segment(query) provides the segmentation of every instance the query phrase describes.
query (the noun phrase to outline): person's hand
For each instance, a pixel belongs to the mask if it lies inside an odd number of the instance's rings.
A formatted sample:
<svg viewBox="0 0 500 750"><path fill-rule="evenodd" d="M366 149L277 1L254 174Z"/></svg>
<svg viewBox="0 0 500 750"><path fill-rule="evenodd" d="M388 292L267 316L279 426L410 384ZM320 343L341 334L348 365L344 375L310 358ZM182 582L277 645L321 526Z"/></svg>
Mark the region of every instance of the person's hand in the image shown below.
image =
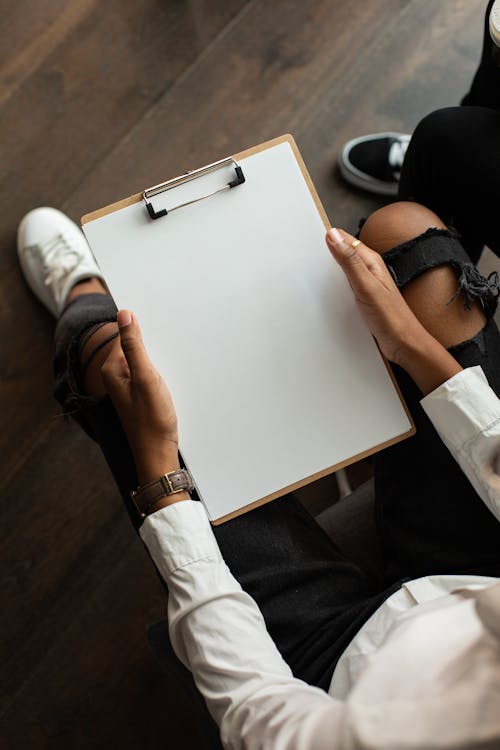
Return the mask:
<svg viewBox="0 0 500 750"><path fill-rule="evenodd" d="M119 328L121 346L113 347L101 369L103 381L116 409L133 454L140 484L155 480L168 471L179 468L178 455L178 434L176 413L170 393L165 383L149 359L143 343L139 326L133 314L125 310L118 312L117 320Z"/></svg>
<svg viewBox="0 0 500 750"><path fill-rule="evenodd" d="M326 234L327 245L333 256L343 270L350 284L360 312L386 358L404 368L414 380L425 395L462 369L456 361L438 341L427 331L414 314L401 294L380 255L360 242L353 248L351 244L355 238L343 230L331 229Z"/></svg>
<svg viewBox="0 0 500 750"><path fill-rule="evenodd" d="M362 243L353 248L351 244L355 238L341 229L330 229L326 236L327 244L333 256L345 273L354 294L358 307L368 326L378 343L383 354L392 362L399 363L404 356L404 350L409 339L428 335L405 301L380 255Z"/></svg>

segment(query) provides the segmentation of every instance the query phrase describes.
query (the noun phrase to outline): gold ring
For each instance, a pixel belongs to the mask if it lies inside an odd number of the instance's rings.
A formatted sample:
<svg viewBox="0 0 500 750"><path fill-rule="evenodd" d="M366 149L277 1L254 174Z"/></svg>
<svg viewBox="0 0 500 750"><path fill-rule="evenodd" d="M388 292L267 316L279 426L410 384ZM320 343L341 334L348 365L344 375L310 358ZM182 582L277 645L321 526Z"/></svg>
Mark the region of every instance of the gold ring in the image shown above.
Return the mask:
<svg viewBox="0 0 500 750"><path fill-rule="evenodd" d="M354 239L348 246L354 250L361 244L361 243L359 239Z"/></svg>

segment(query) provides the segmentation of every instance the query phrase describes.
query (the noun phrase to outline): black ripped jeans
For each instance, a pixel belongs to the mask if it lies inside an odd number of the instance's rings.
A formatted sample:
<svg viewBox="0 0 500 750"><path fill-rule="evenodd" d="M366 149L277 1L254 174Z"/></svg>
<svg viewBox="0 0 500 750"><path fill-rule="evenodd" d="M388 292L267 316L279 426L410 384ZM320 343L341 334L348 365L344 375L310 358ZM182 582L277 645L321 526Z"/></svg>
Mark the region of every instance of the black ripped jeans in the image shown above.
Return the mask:
<svg viewBox="0 0 500 750"><path fill-rule="evenodd" d="M467 572L500 576L500 525L485 507L441 441L420 406L421 394L405 372L395 367L395 374L418 429L415 436L378 454L375 460L377 518L386 564L384 584L376 584L368 574L343 555L292 496L281 498L213 529L231 571L261 607L269 632L296 676L327 690L339 656L366 620L403 579L433 573ZM500 230L495 229L494 203L498 193L495 175L500 175L500 129L493 127L500 115L491 109L463 107L432 114L418 128L408 151L401 182L401 198L414 198L434 210L463 233L467 254L453 233L431 231L394 250L385 258L400 285L438 263L450 263L460 272L476 260L479 244L486 241L496 252L500 251ZM78 353L81 339L92 325L116 319L116 309L110 296L87 295L70 302L58 322L55 341L56 396L64 407L101 446L136 529L140 522L127 494L137 483L133 458L109 397L98 402L83 395ZM450 349L462 366L481 365L493 389L500 396L500 336L492 318L477 336ZM464 280L475 279L468 290L483 300L488 317L496 307L493 293L471 273Z"/></svg>
<svg viewBox="0 0 500 750"><path fill-rule="evenodd" d="M445 223L454 225L461 235L462 242L473 262L477 262L483 246L487 245L500 256L500 236L497 213L500 195L500 66L500 50L494 47L489 35L488 18L494 0L489 0L486 9L481 60L469 91L462 101L462 106L438 110L424 118L415 130L407 152L400 179L399 196L400 200L414 200L433 210ZM497 61L492 57L496 53Z"/></svg>

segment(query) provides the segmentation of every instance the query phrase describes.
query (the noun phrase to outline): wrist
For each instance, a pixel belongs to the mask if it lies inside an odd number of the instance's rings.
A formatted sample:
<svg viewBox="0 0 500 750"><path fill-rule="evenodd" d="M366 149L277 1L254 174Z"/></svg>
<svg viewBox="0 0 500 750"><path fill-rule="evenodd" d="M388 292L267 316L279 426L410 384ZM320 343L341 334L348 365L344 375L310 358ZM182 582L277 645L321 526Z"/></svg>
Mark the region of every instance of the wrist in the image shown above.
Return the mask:
<svg viewBox="0 0 500 750"><path fill-rule="evenodd" d="M150 474L141 474L149 481L142 481L139 477L139 486L130 493L132 501L139 513L143 518L154 513L162 508L180 501L191 499L190 493L194 488L194 483L192 477L186 469L179 469L178 465L176 469L153 469L154 478L149 478Z"/></svg>
<svg viewBox="0 0 500 750"><path fill-rule="evenodd" d="M399 349L396 363L406 371L425 395L431 392L463 369L460 365L441 343L422 327L422 330L413 335L409 335Z"/></svg>
<svg viewBox="0 0 500 750"><path fill-rule="evenodd" d="M135 459L136 468L139 485L144 485L150 482L155 481L165 474L180 468L178 449L177 443L173 443L160 449L154 448Z"/></svg>

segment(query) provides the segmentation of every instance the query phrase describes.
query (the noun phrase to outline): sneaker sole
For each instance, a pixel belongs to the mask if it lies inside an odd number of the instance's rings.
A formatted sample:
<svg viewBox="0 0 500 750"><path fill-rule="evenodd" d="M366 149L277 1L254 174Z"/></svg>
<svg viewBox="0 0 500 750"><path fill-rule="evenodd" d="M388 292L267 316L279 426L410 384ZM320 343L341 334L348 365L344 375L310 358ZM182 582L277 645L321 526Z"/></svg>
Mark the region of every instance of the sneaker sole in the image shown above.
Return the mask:
<svg viewBox="0 0 500 750"><path fill-rule="evenodd" d="M398 193L398 185L390 186L374 179L370 180L363 176L349 170L342 161L339 160L339 169L344 180L357 188L380 195L389 196L396 196Z"/></svg>
<svg viewBox="0 0 500 750"><path fill-rule="evenodd" d="M400 132L389 131L382 133L364 135L358 138L352 139L346 143L339 156L338 164L342 177L349 183L357 188L380 195L389 196L396 196L398 193L398 183L390 184L371 177L356 168L349 160L348 155L352 147L370 137L370 135L382 135L386 137L400 138L401 134Z"/></svg>
<svg viewBox="0 0 500 750"><path fill-rule="evenodd" d="M496 0L491 9L489 17L489 29L492 40L496 45L500 47L500 4L499 0Z"/></svg>

